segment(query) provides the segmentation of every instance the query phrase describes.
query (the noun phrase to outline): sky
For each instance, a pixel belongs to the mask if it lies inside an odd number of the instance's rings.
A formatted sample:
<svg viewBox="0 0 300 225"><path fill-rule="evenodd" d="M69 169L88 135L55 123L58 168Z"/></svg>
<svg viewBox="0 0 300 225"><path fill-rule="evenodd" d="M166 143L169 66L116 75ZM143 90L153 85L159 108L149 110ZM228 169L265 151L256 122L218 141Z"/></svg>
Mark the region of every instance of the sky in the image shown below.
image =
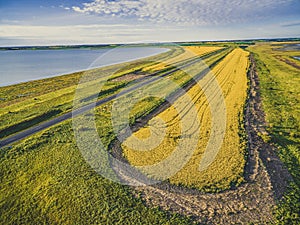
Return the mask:
<svg viewBox="0 0 300 225"><path fill-rule="evenodd" d="M228 40L265 38L300 37L300 0L60 0L0 0L0 46L47 45L80 44L140 43L151 42L203 41L208 40Z"/></svg>

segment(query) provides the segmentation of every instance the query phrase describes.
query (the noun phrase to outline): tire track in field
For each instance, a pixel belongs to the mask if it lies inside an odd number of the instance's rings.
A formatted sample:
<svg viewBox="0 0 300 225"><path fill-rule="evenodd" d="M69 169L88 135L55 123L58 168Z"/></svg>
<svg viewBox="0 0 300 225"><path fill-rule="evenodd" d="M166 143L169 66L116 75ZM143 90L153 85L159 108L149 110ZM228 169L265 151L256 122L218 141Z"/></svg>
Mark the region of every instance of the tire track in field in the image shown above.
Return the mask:
<svg viewBox="0 0 300 225"><path fill-rule="evenodd" d="M216 72L215 76L213 76L205 83L201 85L202 92L200 92L194 96L193 97L191 100L195 103L198 102L203 95L205 95L207 88L209 88L213 82L219 75L222 70L225 66L226 65L222 65L222 67ZM200 121L202 121L205 112L209 107L210 106L206 104L206 101L202 101L198 110L196 111L198 112L203 110L201 118L200 116ZM179 111L177 115L174 118L173 116L172 120L178 119L179 115L185 116L187 113L193 106L187 106L189 105L187 102L186 107L183 107L185 112L186 113L181 113L184 111ZM200 75L201 73L200 74L195 76L196 77L195 80L196 81L198 82L203 76ZM215 62L213 67L215 66L225 58L225 56ZM177 122L172 122L166 121L166 125L167 123L169 127L170 126L175 125L173 124ZM225 81L219 84L221 88L223 84L227 82ZM216 94L212 96L212 100L216 95ZM212 94L217 93L215 90ZM233 55L232 55L230 59L233 58ZM226 80L229 79L227 76ZM230 53L229 51L228 55ZM202 108L205 107L204 109Z"/></svg>

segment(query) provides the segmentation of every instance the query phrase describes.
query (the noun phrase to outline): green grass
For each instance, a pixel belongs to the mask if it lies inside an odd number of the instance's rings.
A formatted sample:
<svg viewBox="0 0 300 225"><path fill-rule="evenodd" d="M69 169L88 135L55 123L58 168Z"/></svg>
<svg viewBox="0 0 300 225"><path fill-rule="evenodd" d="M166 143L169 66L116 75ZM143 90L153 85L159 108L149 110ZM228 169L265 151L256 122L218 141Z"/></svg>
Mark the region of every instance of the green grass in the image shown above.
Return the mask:
<svg viewBox="0 0 300 225"><path fill-rule="evenodd" d="M30 127L46 120L56 117L72 110L73 105L74 93L75 91L73 87L60 90L37 97L33 99L28 100L9 106L5 107L0 110L1 119L0 132L0 138L7 136ZM99 95L103 98L107 96L115 93L121 88L127 84L124 82L108 82L102 89ZM87 99L83 99L83 104L89 100Z"/></svg>
<svg viewBox="0 0 300 225"><path fill-rule="evenodd" d="M192 221L175 214L170 214L162 211L157 208L149 208L144 205L142 201L133 197L130 192L129 188L112 182L95 173L83 159L75 143L70 122L66 122L61 125L54 127L23 142L18 144L11 149L1 149L0 168L0 187L1 191L0 196L0 204L1 220L0 224L55 224L188 224Z"/></svg>
<svg viewBox="0 0 300 225"><path fill-rule="evenodd" d="M293 181L290 186L289 190L279 204L275 212L276 220L276 224L300 224L300 135L300 94L299 87L300 83L299 70L281 60L283 58L291 60L291 56L299 55L299 52L287 51L279 51L280 46L274 46L267 44L261 44L250 48L250 51L254 52L257 63L264 110L266 114L266 118L268 123L267 128L271 136L268 140L273 143L278 147L278 155L287 167L293 178ZM299 61L293 60L296 64L300 65Z"/></svg>

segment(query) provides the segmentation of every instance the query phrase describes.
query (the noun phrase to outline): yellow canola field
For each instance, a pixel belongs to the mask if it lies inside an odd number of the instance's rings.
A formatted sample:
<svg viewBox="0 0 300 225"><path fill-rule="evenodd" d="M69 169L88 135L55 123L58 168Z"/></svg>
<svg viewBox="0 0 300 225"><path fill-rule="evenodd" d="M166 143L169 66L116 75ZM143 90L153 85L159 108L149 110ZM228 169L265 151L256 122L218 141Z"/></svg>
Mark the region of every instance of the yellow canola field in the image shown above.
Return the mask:
<svg viewBox="0 0 300 225"><path fill-rule="evenodd" d="M197 56L205 55L206 54L223 48L224 47L206 46L190 46L186 47L183 47L184 51L183 53L173 58L166 60L162 62L157 62L159 63L145 68L142 70L149 71L158 71L163 69L169 66L176 65L176 63L180 62L183 60L184 60Z"/></svg>
<svg viewBox="0 0 300 225"><path fill-rule="evenodd" d="M220 149L215 149L218 153L212 162L208 167L201 171L199 167L210 138L212 131L212 109L211 105L208 101L209 98L213 98L214 90L211 91L212 96L208 97L208 93L205 89L210 90L211 77L207 76L200 81L200 85L196 85L189 90L185 95L181 97L170 107L149 121L148 125L136 132L124 142L122 146L124 155L131 164L139 168L150 176L159 179L164 179L168 178L169 182L173 184L198 188L205 191L217 191L227 189L242 182L245 163L245 145L239 135L241 119L247 94L247 79L246 74L248 67L248 52L238 48L229 53L219 64L214 67L212 71L222 91L226 108L226 115L222 115L226 119L225 128L226 132ZM197 125L196 121L191 121L192 116L192 108L196 110L198 120L201 122ZM180 170L170 177L166 177L168 172L180 167ZM185 147L175 156L176 149L180 144L185 143ZM194 106L189 105L186 100L187 95L191 100ZM135 142L136 138L145 142L145 146L141 147L141 142ZM164 161L163 166L156 166ZM193 145L196 136L196 146ZM192 129L186 130L187 126ZM189 142L191 146L186 145Z"/></svg>

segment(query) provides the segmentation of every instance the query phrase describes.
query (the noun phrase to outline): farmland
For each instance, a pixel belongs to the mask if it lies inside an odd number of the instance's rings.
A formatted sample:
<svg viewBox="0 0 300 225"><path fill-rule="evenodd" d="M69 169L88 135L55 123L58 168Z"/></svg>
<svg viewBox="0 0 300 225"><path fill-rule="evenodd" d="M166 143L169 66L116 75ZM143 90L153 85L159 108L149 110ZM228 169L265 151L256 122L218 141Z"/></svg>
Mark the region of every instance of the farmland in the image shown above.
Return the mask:
<svg viewBox="0 0 300 225"><path fill-rule="evenodd" d="M217 157L212 165L203 172L198 170L199 164L209 138L211 130L212 116L207 98L212 98L217 93L208 93L212 96L207 96L197 85L190 89L187 93L193 101L196 109L201 126L195 127L191 124L191 130L200 130L199 139L195 152L185 167L172 177L170 178L170 182L176 184L182 184L191 187L195 187L206 190L214 191L227 189L234 185L239 185L243 180L243 171L245 163L244 156L245 148L242 144L239 135L239 116L243 111L246 98L247 86L246 72L248 66L247 53L238 48L224 58L212 71L215 75L221 87L225 100L227 115L227 122L226 133L223 144ZM153 165L166 158L173 152L181 132L180 127L180 120L185 120L185 118L180 118L174 107L172 107L158 115L166 124L166 133L165 138L158 147L150 151L135 151L125 147L124 152L130 163L137 166ZM139 138L146 138L149 134L149 127L141 129L134 135ZM179 104L184 104L181 109L188 108L184 99L178 99ZM129 145L133 141L129 139L124 142L124 146ZM202 87L209 82L207 79L202 79ZM188 110L185 116L192 118ZM170 166L178 164L175 160ZM148 123L155 123L156 118ZM192 140L187 140L187 142L192 142Z"/></svg>
<svg viewBox="0 0 300 225"><path fill-rule="evenodd" d="M179 215L166 213L156 208L149 208L143 205L141 199L135 199L128 188L109 181L96 174L82 158L80 152L76 146L70 121L64 123L37 134L15 145L11 148L1 148L1 214L2 222L6 224L27 223L56 223L73 224L75 220L78 223L115 223L119 221L123 223L135 221L139 223L160 224L170 221L175 224L185 224L190 220ZM50 90L40 88L39 82L45 84L55 82L55 79L65 79L70 82L69 86L77 79L80 73L60 78L53 78L49 80L31 82L26 84L2 88L2 93L13 93L17 96L16 90L20 90L19 86L30 88L34 85L34 93L29 96L24 96L22 100L17 97L11 97L2 104L8 107L16 107L20 105L35 110L29 102L34 103L34 98L38 98L39 94L45 94L51 98ZM109 109L111 102L98 108L96 114L97 122L101 121L98 128L103 136L103 142L108 146L110 140L114 138L111 134L111 127L109 119ZM146 111L150 105L144 103L145 108L139 106L138 111ZM70 91L75 87L58 90L63 95L65 90ZM64 98L56 98L60 101L64 101ZM73 217L68 216L72 211ZM134 116L140 112L133 112ZM129 65L128 70L133 69Z"/></svg>
<svg viewBox="0 0 300 225"><path fill-rule="evenodd" d="M58 117L72 111L74 102L78 108L102 100L106 101L78 116L77 128L70 118L15 143L0 149L0 202L1 224L195 224L226 224L230 223L261 224L272 222L279 224L297 224L299 212L299 116L299 61L293 58L300 52L284 50L284 43L257 43L247 48L236 43L215 43L196 45L168 46L171 51L149 58L53 78L29 82L0 88L0 140ZM154 180L163 182L155 185L132 187L113 182L97 173L103 169L112 179L132 181L133 177L127 176L126 172L116 170L108 157L98 162L96 157L88 161L79 146L77 132L86 134L81 141L91 148L95 142L94 132L89 122L94 120L97 134L106 151L123 162L127 162ZM116 129L122 133L128 124L134 133L123 135L124 143L117 140ZM82 98L76 99L78 90L87 90ZM280 181L275 175L282 176L289 174ZM280 159L284 164L272 165ZM184 146L179 151L175 149L180 145ZM102 90L95 88L102 84ZM84 76L84 82L78 85ZM136 142L136 137L143 142Z"/></svg>

